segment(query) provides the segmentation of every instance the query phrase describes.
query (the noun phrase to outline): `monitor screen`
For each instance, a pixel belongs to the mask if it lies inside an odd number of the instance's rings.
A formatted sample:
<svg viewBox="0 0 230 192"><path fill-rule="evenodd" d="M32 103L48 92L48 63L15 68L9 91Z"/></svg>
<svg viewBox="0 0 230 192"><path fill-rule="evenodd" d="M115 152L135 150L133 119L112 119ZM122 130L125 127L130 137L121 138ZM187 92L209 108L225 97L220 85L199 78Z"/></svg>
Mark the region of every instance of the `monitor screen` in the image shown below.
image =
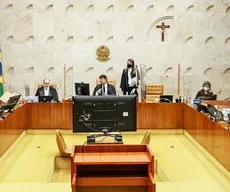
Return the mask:
<svg viewBox="0 0 230 192"><path fill-rule="evenodd" d="M2 110L9 110L5 112L7 112L11 111L17 104L21 96L22 95L14 95L16 96L12 96L8 99L7 103L3 103L2 106Z"/></svg>
<svg viewBox="0 0 230 192"><path fill-rule="evenodd" d="M17 104L21 96L22 95L14 95L16 96L12 96L8 99L7 103L16 103Z"/></svg>
<svg viewBox="0 0 230 192"><path fill-rule="evenodd" d="M90 93L89 84L87 83L82 83L84 82L80 83L75 83L75 94L78 95L90 95Z"/></svg>
<svg viewBox="0 0 230 192"><path fill-rule="evenodd" d="M107 129L108 132L113 131L117 131L122 132L127 131L136 131L136 95L130 95L128 96L99 96L101 97L93 96L73 96L73 132L103 132Z"/></svg>
<svg viewBox="0 0 230 192"><path fill-rule="evenodd" d="M201 96L197 97L202 100L217 100L217 95L215 94L213 95Z"/></svg>
<svg viewBox="0 0 230 192"><path fill-rule="evenodd" d="M173 95L161 95L160 98L160 102L173 102Z"/></svg>
<svg viewBox="0 0 230 192"><path fill-rule="evenodd" d="M39 96L39 102L51 102L53 98L52 96Z"/></svg>

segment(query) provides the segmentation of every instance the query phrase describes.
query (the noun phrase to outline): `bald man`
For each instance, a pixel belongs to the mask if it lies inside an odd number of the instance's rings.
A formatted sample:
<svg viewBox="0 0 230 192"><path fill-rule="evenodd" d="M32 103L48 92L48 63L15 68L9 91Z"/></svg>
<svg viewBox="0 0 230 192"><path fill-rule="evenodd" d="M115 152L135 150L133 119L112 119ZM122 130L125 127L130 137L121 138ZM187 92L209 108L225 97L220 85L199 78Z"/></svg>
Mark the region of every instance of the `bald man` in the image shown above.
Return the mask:
<svg viewBox="0 0 230 192"><path fill-rule="evenodd" d="M50 80L48 79L44 79L43 82L43 86L37 89L35 96L51 96L53 97L52 101L57 102L59 101L57 92L55 88L51 86L50 85Z"/></svg>

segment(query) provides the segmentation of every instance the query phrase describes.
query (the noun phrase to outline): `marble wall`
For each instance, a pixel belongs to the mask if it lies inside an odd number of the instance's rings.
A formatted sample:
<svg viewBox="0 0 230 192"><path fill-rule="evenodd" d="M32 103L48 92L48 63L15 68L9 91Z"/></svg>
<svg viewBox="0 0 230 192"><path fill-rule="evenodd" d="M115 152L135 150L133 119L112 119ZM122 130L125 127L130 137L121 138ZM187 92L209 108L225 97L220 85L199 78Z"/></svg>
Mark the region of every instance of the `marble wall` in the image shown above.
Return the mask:
<svg viewBox="0 0 230 192"><path fill-rule="evenodd" d="M181 94L193 97L200 88L203 81L208 80L212 83L212 88L214 93L222 91L218 98L223 99L230 96L230 87L229 83L230 77L230 0L112 0L0 0L0 41L2 56L4 81L25 95L25 86L30 85L30 95L34 95L38 84L44 78L50 78L52 82L57 83L57 89L60 97L64 96L64 64L66 64L67 73L66 94L70 95L74 94L74 82L89 82L92 93L97 77L101 74L105 74L111 79L116 79L118 92L119 90L121 72L126 65L127 59L133 58L138 66L142 63L147 65L146 81L150 83L164 83L164 93L177 95L177 75L179 62L181 67ZM106 62L97 61L96 48L105 44L110 50L110 59ZM171 27L165 30L165 41L161 42L161 29L155 28L163 22ZM10 89L5 84L5 90Z"/></svg>

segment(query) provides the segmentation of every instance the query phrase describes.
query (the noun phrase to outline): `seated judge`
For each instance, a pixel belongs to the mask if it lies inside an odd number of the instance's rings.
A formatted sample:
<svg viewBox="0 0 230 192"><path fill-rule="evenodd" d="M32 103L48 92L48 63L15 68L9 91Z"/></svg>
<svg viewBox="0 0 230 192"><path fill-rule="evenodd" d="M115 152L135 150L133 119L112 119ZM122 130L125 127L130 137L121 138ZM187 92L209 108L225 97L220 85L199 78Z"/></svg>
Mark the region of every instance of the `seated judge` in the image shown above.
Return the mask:
<svg viewBox="0 0 230 192"><path fill-rule="evenodd" d="M203 87L197 94L195 98L196 99L205 99L203 100L207 99L212 98L210 97L214 94L213 93L211 89L211 83L209 81L205 81L202 86Z"/></svg>
<svg viewBox="0 0 230 192"><path fill-rule="evenodd" d="M138 92L137 90L139 83L140 82L138 82L140 78L139 77L139 73L136 67L135 68L134 60L132 59L128 59L127 64L127 68L123 70L122 74L121 79L120 87L123 93L123 95L134 95L134 94L138 96Z"/></svg>
<svg viewBox="0 0 230 192"><path fill-rule="evenodd" d="M108 83L108 79L107 79L106 75L102 74L104 75L100 75L99 80L100 78L100 84L96 86L93 92L93 95L97 95L95 96L102 95L116 95L116 91L115 87L111 84Z"/></svg>
<svg viewBox="0 0 230 192"><path fill-rule="evenodd" d="M48 79L44 79L43 82L43 86L37 89L35 96L51 96L53 97L52 101L57 102L59 101L57 92L55 88L51 86L50 85L50 80Z"/></svg>

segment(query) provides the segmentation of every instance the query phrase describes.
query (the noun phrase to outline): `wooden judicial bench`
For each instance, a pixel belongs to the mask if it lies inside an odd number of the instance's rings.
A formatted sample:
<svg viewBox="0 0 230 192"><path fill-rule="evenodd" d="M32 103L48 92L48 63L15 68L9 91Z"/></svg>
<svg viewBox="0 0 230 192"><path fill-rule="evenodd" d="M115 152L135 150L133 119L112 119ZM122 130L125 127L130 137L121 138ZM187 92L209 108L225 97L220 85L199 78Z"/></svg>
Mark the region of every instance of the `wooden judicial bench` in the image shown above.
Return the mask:
<svg viewBox="0 0 230 192"><path fill-rule="evenodd" d="M91 191L93 186L94 188L101 187L143 187L143 191L150 192L155 192L156 188L154 180L154 165L153 167L154 158L148 145L141 145L105 144L100 145L75 145L72 152L71 157L71 170L72 192L76 192L83 187L89 188L86 191Z"/></svg>
<svg viewBox="0 0 230 192"><path fill-rule="evenodd" d="M206 116L187 105L183 103L137 103L137 129L182 129L186 131L219 162L230 172L230 131L226 130L219 124L212 121ZM72 102L66 103L27 103L20 107L15 111L0 122L0 158L4 153L15 141L23 132L26 129L72 129Z"/></svg>

